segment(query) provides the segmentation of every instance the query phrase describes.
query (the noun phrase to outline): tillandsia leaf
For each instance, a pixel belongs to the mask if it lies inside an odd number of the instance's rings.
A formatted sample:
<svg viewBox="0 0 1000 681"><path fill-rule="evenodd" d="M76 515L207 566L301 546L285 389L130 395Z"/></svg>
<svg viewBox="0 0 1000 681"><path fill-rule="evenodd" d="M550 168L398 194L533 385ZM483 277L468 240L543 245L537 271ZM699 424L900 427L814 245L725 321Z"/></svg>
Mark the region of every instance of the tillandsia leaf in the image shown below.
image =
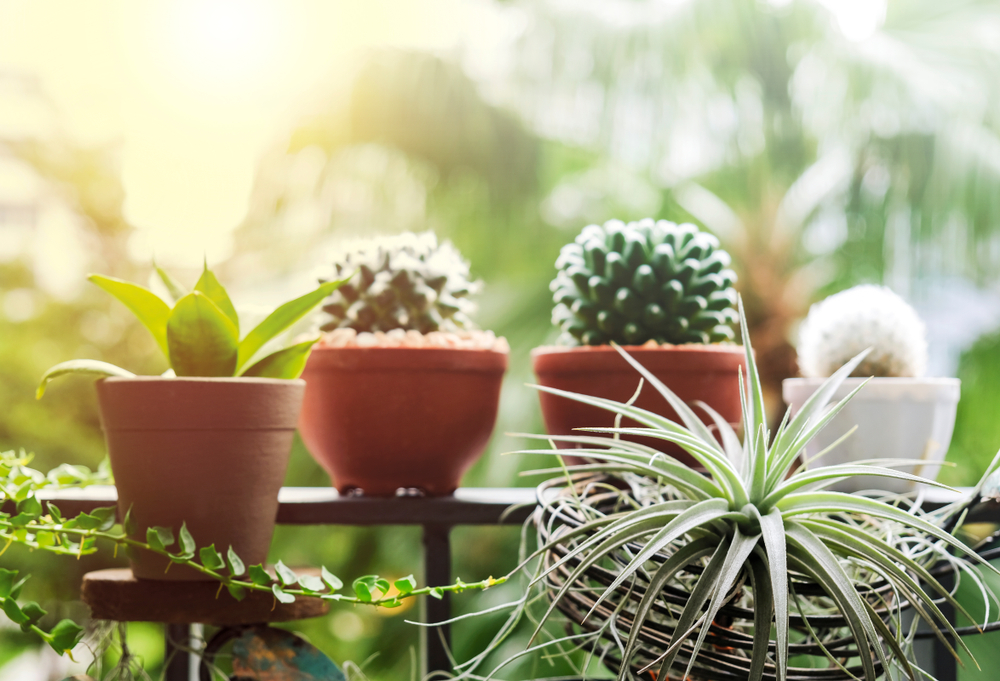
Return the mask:
<svg viewBox="0 0 1000 681"><path fill-rule="evenodd" d="M675 517L651 537L639 553L635 556L597 600L592 608L591 612L654 555L691 530L704 526L730 515L728 503L723 499L709 499L695 504Z"/></svg>
<svg viewBox="0 0 1000 681"><path fill-rule="evenodd" d="M769 509L782 498L807 485L823 483L811 490L821 489L842 479L864 475L904 480L938 487L957 493L957 490L947 485L911 474L877 466L867 465L838 464L805 471L798 472L775 489L759 503L760 508Z"/></svg>
<svg viewBox="0 0 1000 681"><path fill-rule="evenodd" d="M236 327L212 300L200 291L193 291L176 302L167 324L167 338L171 365L177 376L234 377L237 363L238 336Z"/></svg>
<svg viewBox="0 0 1000 681"><path fill-rule="evenodd" d="M694 402L693 404L703 410L710 416L722 438L723 448L730 460L735 470L740 470L742 463L743 448L735 431L731 425L715 410L711 406L704 402L699 400Z"/></svg>
<svg viewBox="0 0 1000 681"><path fill-rule="evenodd" d="M170 298L170 304L174 303L189 292L168 273L157 265L154 260L154 270L156 275L164 286Z"/></svg>
<svg viewBox="0 0 1000 681"><path fill-rule="evenodd" d="M934 633L949 652L957 658L957 654L938 626L937 621L957 640L965 652L972 657L971 653L957 634L948 619L929 596L913 578L897 565L896 561L889 558L870 542L860 540L834 526L812 522L804 519L797 522L809 530L845 555L858 558L869 563L880 571L886 580L890 581L896 590L904 595L910 605L922 619L930 625ZM905 557L900 562L908 567L917 564L911 559ZM940 586L936 579L931 578L930 583ZM960 612L967 614L960 608Z"/></svg>
<svg viewBox="0 0 1000 681"><path fill-rule="evenodd" d="M317 306L321 302L351 277L347 278L326 282L313 291L280 306L245 336L239 344L238 351L237 371L247 364L260 349L270 340L288 328Z"/></svg>
<svg viewBox="0 0 1000 681"><path fill-rule="evenodd" d="M625 661L631 659L638 643L640 631L662 590L678 572L698 560L713 553L718 546L718 542L708 538L702 538L679 547L652 575L633 617L633 621L622 657ZM619 681L624 681L628 675L627 666L623 665L618 674Z"/></svg>
<svg viewBox="0 0 1000 681"><path fill-rule="evenodd" d="M995 574L1000 575L1000 571L964 543L935 525L915 515L875 499L838 492L805 492L788 495L776 504L786 521L794 516L817 513L852 513L865 514L897 522L943 541L982 565L986 566Z"/></svg>
<svg viewBox="0 0 1000 681"><path fill-rule="evenodd" d="M226 290L218 280L214 274L208 269L206 261L202 274L193 289L206 295L226 316L233 324L236 328L238 338L239 334L239 319L235 309Z"/></svg>
<svg viewBox="0 0 1000 681"><path fill-rule="evenodd" d="M732 541L726 552L725 559L719 574L714 592L705 616L705 623L701 628L683 678L687 678L690 674L698 654L702 647L710 629L710 623L714 621L718 613L728 596L730 591L745 568L747 561L760 539L760 535L744 535L737 524L734 530Z"/></svg>
<svg viewBox="0 0 1000 681"><path fill-rule="evenodd" d="M169 358L169 352L167 338L167 324L171 311L167 303L146 288L118 279L95 274L91 274L87 279L116 298L128 308L150 332L165 356Z"/></svg>
<svg viewBox="0 0 1000 681"><path fill-rule="evenodd" d="M683 500L677 500L657 504L635 511L597 518L561 534L558 538L547 543L538 549L533 555L537 555L578 536L592 535L546 569L542 571L532 580L531 586L538 582L555 569L572 560L578 555L600 544L613 540L622 532L646 532L659 528L693 506L694 502ZM601 549L594 549L595 554Z"/></svg>
<svg viewBox="0 0 1000 681"><path fill-rule="evenodd" d="M303 371L314 344L319 340L319 337L290 346L266 356L243 371L241 375L249 377L260 377L284 379L294 379L299 377Z"/></svg>
<svg viewBox="0 0 1000 681"><path fill-rule="evenodd" d="M774 597L771 580L766 562L758 558L752 557L749 562L751 586L754 594L754 629L752 653L748 681L761 681L767 661L767 654L770 641L771 623L774 612ZM782 681L785 676L785 670L776 673L776 681Z"/></svg>
<svg viewBox="0 0 1000 681"><path fill-rule="evenodd" d="M873 648L885 667L889 667L884 652L878 642L878 635L864 605L851 580L828 547L811 532L794 522L786 522L786 534L789 544L789 555L805 573L817 581L834 601L845 618L859 649L859 655L867 681L876 681L876 675L871 654Z"/></svg>
<svg viewBox="0 0 1000 681"><path fill-rule="evenodd" d="M656 427L656 420L661 418L650 412L632 407L622 408L632 419L653 427L647 428L584 428L578 429L587 432L614 433L633 435L663 440L677 444L708 470L724 492L734 508L740 508L750 501L743 482L724 453L717 448L708 447L700 440L691 436L688 431L667 421L669 428L660 429ZM618 404L602 398L591 398L562 391L539 387L546 392L564 395L585 403L608 408L605 403Z"/></svg>
<svg viewBox="0 0 1000 681"><path fill-rule="evenodd" d="M766 555L774 603L776 642L776 681L783 681L787 677L789 636L788 577L786 553L787 551L783 518L776 508L769 513L759 517L762 540Z"/></svg>
<svg viewBox="0 0 1000 681"><path fill-rule="evenodd" d="M36 399L41 399L49 382L58 377L70 374L88 374L106 377L110 376L130 378L136 376L133 373L111 364L96 360L78 359L60 363L50 368L42 377L36 392Z"/></svg>
<svg viewBox="0 0 1000 681"><path fill-rule="evenodd" d="M745 370L747 375L747 397L746 402L750 417L743 426L746 433L755 433L759 424L766 425L765 401L762 387L754 358L748 330L745 313L741 296L738 296L737 301L740 323L740 327L746 362ZM748 424L753 426L752 431L748 426Z"/></svg>
<svg viewBox="0 0 1000 681"><path fill-rule="evenodd" d="M675 626L670 647L659 660L655 660L649 667L659 661L659 670L656 678L669 678L669 672L681 648L679 639L685 639L690 635L692 627L695 627L705 605L718 587L718 581L726 555L725 543L717 541L715 551L692 590ZM693 648L691 655L692 661L697 654L697 648ZM707 627L710 623L706 621L703 626Z"/></svg>
<svg viewBox="0 0 1000 681"><path fill-rule="evenodd" d="M814 423L805 423L808 429L799 436L783 451L777 452L777 446L772 447L772 457L773 465L768 482L770 487L774 486L785 476L799 454L818 432L828 425L833 419L860 390L865 387L870 379L866 379L833 407L827 411Z"/></svg>
<svg viewBox="0 0 1000 681"><path fill-rule="evenodd" d="M663 396L678 415L685 427L690 431L692 435L711 445L717 445L717 441L702 421L692 409L661 381L617 344L613 342L611 344L624 359L631 365Z"/></svg>
<svg viewBox="0 0 1000 681"><path fill-rule="evenodd" d="M771 484L780 479L804 445L811 437L805 438L806 429L814 416L821 414L832 397L843 382L869 353L871 350L866 350L856 356L832 375L809 397L795 416L791 418L786 429L780 430L772 446L771 453L773 464L769 478ZM858 390L854 390L848 397L841 401L840 405L846 404Z"/></svg>
<svg viewBox="0 0 1000 681"><path fill-rule="evenodd" d="M576 453L589 455L606 461L627 463L634 466L637 473L645 472L653 476L669 476L672 482L703 498L723 496L723 492L713 480L697 472L669 455L642 444L621 440L610 443L608 438L579 435L560 436L556 435L537 436L533 435L515 434L516 437L564 442L580 445L593 445L595 448L577 449ZM519 450L514 454L542 454L547 455L560 454L560 450L546 449L544 450Z"/></svg>

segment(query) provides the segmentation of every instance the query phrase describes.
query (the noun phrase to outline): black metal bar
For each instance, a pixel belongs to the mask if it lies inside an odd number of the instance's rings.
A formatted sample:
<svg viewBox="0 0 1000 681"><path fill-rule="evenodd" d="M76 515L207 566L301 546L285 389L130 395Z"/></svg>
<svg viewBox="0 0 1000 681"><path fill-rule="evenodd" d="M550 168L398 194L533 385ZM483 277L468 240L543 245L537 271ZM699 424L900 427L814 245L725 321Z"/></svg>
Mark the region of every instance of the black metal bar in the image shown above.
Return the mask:
<svg viewBox="0 0 1000 681"><path fill-rule="evenodd" d="M434 524L424 524L423 529L424 569L425 584L437 586L449 584L451 579L450 525ZM446 651L450 644L450 628L447 624L432 628L421 628L422 644L425 652L424 657L424 674L440 671L451 671L452 667ZM429 623L447 621L450 617L450 593L444 593L440 599L429 596L424 596L424 621Z"/></svg>
<svg viewBox="0 0 1000 681"><path fill-rule="evenodd" d="M937 637L932 639L933 673L937 681L957 681L957 660ZM956 615L954 606L943 600L939 605L941 611L948 622L956 623ZM939 576L939 581L945 588L951 590L954 585L954 575L950 573ZM957 642L953 642L957 651L958 647Z"/></svg>
<svg viewBox="0 0 1000 681"><path fill-rule="evenodd" d="M167 624L165 628L165 642L164 659L165 663L164 676L165 681L191 681L192 657L188 651L191 646L190 626L185 624L181 625Z"/></svg>

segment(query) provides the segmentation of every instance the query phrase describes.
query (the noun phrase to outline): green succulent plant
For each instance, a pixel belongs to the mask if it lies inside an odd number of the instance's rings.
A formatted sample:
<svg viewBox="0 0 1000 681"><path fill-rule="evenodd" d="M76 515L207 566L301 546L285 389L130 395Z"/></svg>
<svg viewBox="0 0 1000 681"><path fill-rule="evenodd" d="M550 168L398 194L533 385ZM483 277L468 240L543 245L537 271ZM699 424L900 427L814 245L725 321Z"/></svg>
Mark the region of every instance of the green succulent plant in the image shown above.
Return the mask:
<svg viewBox="0 0 1000 681"><path fill-rule="evenodd" d="M468 296L478 291L479 284L470 280L469 265L449 241L439 243L433 231L419 234L408 233L365 240L346 253L334 265L337 277L356 271L358 276L332 293L322 309L333 318L321 327L327 331L339 328L351 328L359 332L387 332L395 329L414 330L424 333L441 330L447 331L474 328L468 315L475 309Z"/></svg>
<svg viewBox="0 0 1000 681"><path fill-rule="evenodd" d="M586 226L573 242L563 247L556 262L557 274L550 287L554 295L553 323L563 331L560 342L571 345L601 345L613 342L625 345L639 345L651 340L661 344L710 343L732 340L736 295L733 285L737 275L728 268L731 260L716 238L692 225L647 219L626 224L617 220Z"/></svg>
<svg viewBox="0 0 1000 681"><path fill-rule="evenodd" d="M638 422L643 426L584 429L606 436L643 436L677 444L704 468L704 474L647 445L585 434L535 438L574 444L595 463L548 470L565 474L540 486L534 523L538 530L539 560L527 591L495 643L499 644L521 618L530 617L538 639L544 623L559 609L571 622L566 636L542 641L530 649L556 654L593 645L592 656L619 660L618 679L647 678L745 678L749 681L819 678L877 680L886 669L915 681L923 676L908 660L917 627L904 624L905 611L922 620L950 651L968 650L940 606L945 603L966 614L937 576L952 570L978 585L985 601L989 593L972 564L998 571L947 530L980 495L974 494L932 513L901 497L880 499L825 490L832 483L860 474L896 478L946 487L891 468L902 463L886 461L804 468L797 463L806 445L861 388L828 410L828 400L866 354L861 353L832 375L794 418L787 414L775 433L769 432L762 390L741 310L747 376L742 396L744 440L708 405L697 405L711 417L722 441L685 403L619 346L618 351L676 410L680 423L627 404L536 385L541 390L592 405ZM816 670L793 667L789 652L816 656ZM548 604L541 618L527 608L538 593ZM462 668L474 679L475 667L490 654L488 650ZM824 621L824 633L812 629L806 614ZM521 453L553 455L553 447Z"/></svg>
<svg viewBox="0 0 1000 681"><path fill-rule="evenodd" d="M241 338L239 318L227 292L206 264L200 278L189 292L160 267L155 268L155 276L159 278L168 294L166 300L148 289L126 281L94 274L87 278L126 305L151 333L170 364L167 374L182 377L262 377L292 379L300 376L316 338L294 344L262 356L262 350L266 344L309 312L347 280L343 279L324 283L313 291L280 306ZM82 359L64 362L51 367L42 377L37 393L38 399L42 396L49 381L62 375L80 373L108 376L132 377L131 372L106 362Z"/></svg>

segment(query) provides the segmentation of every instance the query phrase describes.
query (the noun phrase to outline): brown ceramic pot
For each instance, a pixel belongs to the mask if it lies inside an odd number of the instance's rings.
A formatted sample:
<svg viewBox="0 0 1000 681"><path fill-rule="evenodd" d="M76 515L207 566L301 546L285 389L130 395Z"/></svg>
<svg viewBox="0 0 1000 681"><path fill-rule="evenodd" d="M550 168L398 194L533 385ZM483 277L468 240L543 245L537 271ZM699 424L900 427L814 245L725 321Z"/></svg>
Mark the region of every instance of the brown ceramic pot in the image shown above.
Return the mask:
<svg viewBox="0 0 1000 681"><path fill-rule="evenodd" d="M704 401L735 426L741 419L738 371L745 362L743 347L731 345L683 345L657 347L625 346L626 351L688 404L696 400ZM639 384L640 376L612 346L582 346L578 347L540 347L532 351L534 370L540 385L625 402L631 398ZM578 427L613 427L615 416L612 412L540 391L540 402L547 431L554 435L570 435ZM677 421L677 414L657 391L646 383L635 405ZM662 440L629 437L628 439L652 446L693 466L695 461L678 447ZM630 419L622 419L623 427L636 427L641 425ZM709 417L700 410L694 410L714 429Z"/></svg>
<svg viewBox="0 0 1000 681"><path fill-rule="evenodd" d="M362 493L367 496L395 496L398 490L416 490L428 496L447 496L456 489L463 474L484 451L495 425L502 380L508 361L507 353L490 350L433 348L351 347L341 348L315 347L302 374L307 384L300 426L302 437L311 454L329 473L341 493Z"/></svg>
<svg viewBox="0 0 1000 681"><path fill-rule="evenodd" d="M119 498L118 507L122 518L130 507L141 539L149 526L171 527L176 537L185 522L199 548L213 543L222 554L231 545L247 566L265 562L278 508L277 494L283 482L305 386L304 381L260 378L180 378L140 377L103 379L97 383L102 420ZM151 552L141 552L131 563L137 578L177 580L205 579L196 571L175 565L165 572L168 561Z"/></svg>

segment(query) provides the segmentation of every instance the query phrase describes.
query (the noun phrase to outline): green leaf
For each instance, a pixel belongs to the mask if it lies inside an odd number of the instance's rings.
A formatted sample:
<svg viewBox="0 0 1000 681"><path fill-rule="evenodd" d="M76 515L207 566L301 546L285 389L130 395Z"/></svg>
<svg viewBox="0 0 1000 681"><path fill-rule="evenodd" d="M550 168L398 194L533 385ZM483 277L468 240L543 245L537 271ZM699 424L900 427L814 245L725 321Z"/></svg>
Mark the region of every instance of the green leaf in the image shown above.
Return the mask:
<svg viewBox="0 0 1000 681"><path fill-rule="evenodd" d="M78 359L60 363L50 368L42 377L36 392L36 400L43 396L48 383L58 377L69 374L88 374L102 376L110 376L130 378L136 376L133 373L111 364L96 360Z"/></svg>
<svg viewBox="0 0 1000 681"><path fill-rule="evenodd" d="M212 544L208 546L204 547L199 550L199 555L200 561L204 567L208 568L215 571L222 570L225 566L225 562L223 558Z"/></svg>
<svg viewBox="0 0 1000 681"><path fill-rule="evenodd" d="M48 641L50 646L61 655L73 649L81 639L83 634L84 629L71 620L65 619L55 625L49 633Z"/></svg>
<svg viewBox="0 0 1000 681"><path fill-rule="evenodd" d="M440 601L443 598L444 592L441 587L434 587L428 592L430 596Z"/></svg>
<svg viewBox="0 0 1000 681"><path fill-rule="evenodd" d="M261 377L285 379L294 379L299 377L303 371L313 346L319 337L293 345L266 356L243 371L241 375L253 377Z"/></svg>
<svg viewBox="0 0 1000 681"><path fill-rule="evenodd" d="M262 565L259 564L250 566L248 573L251 580L255 585L264 586L270 584L273 580L272 576L266 571Z"/></svg>
<svg viewBox="0 0 1000 681"><path fill-rule="evenodd" d="M31 626L37 624L39 620L47 614L47 611L42 608L37 602L29 601L21 605L21 611L27 620L21 624L21 629L26 633L29 631Z"/></svg>
<svg viewBox="0 0 1000 681"><path fill-rule="evenodd" d="M55 625L49 633L48 643L55 651L61 655L73 649L78 643L82 637L85 630L74 622L68 619L64 619Z"/></svg>
<svg viewBox="0 0 1000 681"><path fill-rule="evenodd" d="M379 604L381 607L390 608L396 608L401 606L402 602L397 598L395 598L390 600L384 601Z"/></svg>
<svg viewBox="0 0 1000 681"><path fill-rule="evenodd" d="M16 601L12 598L8 598L3 601L2 609L9 619L16 624L20 625L28 621L28 616L24 614Z"/></svg>
<svg viewBox="0 0 1000 681"><path fill-rule="evenodd" d="M371 602L373 599L372 591L376 588L375 584L378 579L377 575L368 575L355 579L352 585L354 591L358 599L363 602Z"/></svg>
<svg viewBox="0 0 1000 681"><path fill-rule="evenodd" d="M788 614L788 579L786 554L787 552L783 518L777 508L759 518L770 577L774 606L776 627L777 679L785 679L787 674L789 633Z"/></svg>
<svg viewBox="0 0 1000 681"><path fill-rule="evenodd" d="M155 272L164 285L171 299L170 302L174 303L188 293L183 286L164 270L154 263Z"/></svg>
<svg viewBox="0 0 1000 681"><path fill-rule="evenodd" d="M171 365L177 376L233 376L236 370L238 338L237 328L213 301L199 291L192 291L177 302L167 322L167 340Z"/></svg>
<svg viewBox="0 0 1000 681"><path fill-rule="evenodd" d="M148 527L146 533L146 543L156 550L162 551L173 544L175 540L171 529L164 527Z"/></svg>
<svg viewBox="0 0 1000 681"><path fill-rule="evenodd" d="M137 523L132 515L132 506L130 506L126 514L122 524L125 532L127 536L133 537L138 534L138 527Z"/></svg>
<svg viewBox="0 0 1000 681"><path fill-rule="evenodd" d="M286 604L293 603L295 600L295 596L287 593L281 589L281 587L277 584L272 585L272 592L279 602Z"/></svg>
<svg viewBox="0 0 1000 681"><path fill-rule="evenodd" d="M332 573L328 571L325 567L321 567L321 577L331 591L336 591L342 588L343 584L342 580Z"/></svg>
<svg viewBox="0 0 1000 681"><path fill-rule="evenodd" d="M60 509L53 502L49 501L46 504L46 508L49 514L53 521L58 524L62 522L62 515Z"/></svg>
<svg viewBox="0 0 1000 681"><path fill-rule="evenodd" d="M42 509L41 504L34 495L32 495L17 503L17 510L19 513L28 515L35 518L41 515Z"/></svg>
<svg viewBox="0 0 1000 681"><path fill-rule="evenodd" d="M281 305L245 336L239 345L239 358L237 364L237 371L243 367L260 349L263 345L296 322L318 305L325 298L351 277L324 283L313 291L298 298Z"/></svg>
<svg viewBox="0 0 1000 681"><path fill-rule="evenodd" d="M227 583L227 589L233 598L238 601L242 601L246 595L246 588L235 583L229 582L231 583Z"/></svg>
<svg viewBox="0 0 1000 681"><path fill-rule="evenodd" d="M296 584L298 581L298 577L295 572L286 566L280 559L275 566L275 571L283 586L290 586Z"/></svg>
<svg viewBox="0 0 1000 681"><path fill-rule="evenodd" d="M235 309L225 289L212 272L207 268L207 261L198 282L195 285L194 290L202 292L221 310L237 329L237 338L239 331L239 320Z"/></svg>
<svg viewBox="0 0 1000 681"><path fill-rule="evenodd" d="M415 589L416 585L416 580L412 574L408 576L394 581L394 585L400 595L407 595Z"/></svg>
<svg viewBox="0 0 1000 681"><path fill-rule="evenodd" d="M151 333L165 356L169 357L167 337L167 323L171 313L170 308L163 300L147 289L132 283L117 279L94 274L88 277L89 280L115 297L127 307Z"/></svg>
<svg viewBox="0 0 1000 681"><path fill-rule="evenodd" d="M240 576L247 572L243 562L236 553L231 545L230 545L227 551L227 556L230 568L230 571L233 576Z"/></svg>
<svg viewBox="0 0 1000 681"><path fill-rule="evenodd" d="M183 523L179 533L179 545L182 553L193 556L197 547L195 541L185 523Z"/></svg>
<svg viewBox="0 0 1000 681"><path fill-rule="evenodd" d="M110 530L114 525L116 521L117 510L116 507L100 507L92 510L90 514L99 521L96 529L103 532Z"/></svg>
<svg viewBox="0 0 1000 681"><path fill-rule="evenodd" d="M321 592L326 588L322 579L313 575L300 575L298 579L300 586L305 590L313 592Z"/></svg>

